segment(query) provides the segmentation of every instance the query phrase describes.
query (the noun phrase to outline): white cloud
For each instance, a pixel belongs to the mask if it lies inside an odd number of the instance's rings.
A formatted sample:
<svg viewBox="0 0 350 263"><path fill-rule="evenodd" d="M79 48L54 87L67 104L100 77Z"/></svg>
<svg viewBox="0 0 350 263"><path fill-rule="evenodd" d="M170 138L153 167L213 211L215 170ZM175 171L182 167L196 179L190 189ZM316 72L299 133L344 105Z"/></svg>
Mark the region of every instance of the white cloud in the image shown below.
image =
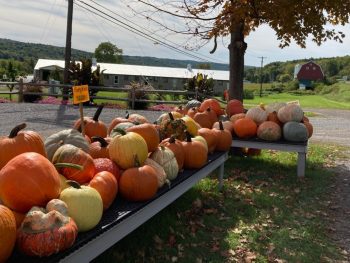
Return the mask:
<svg viewBox="0 0 350 263"><path fill-rule="evenodd" d="M40 43L61 46L65 45L66 30L67 0L15 0L11 1L5 0L0 0L0 38L6 38L25 42ZM73 15L73 24L72 47L78 49L93 52L100 42L110 41L122 49L125 55L132 55L162 57L181 59L194 59L188 56L183 55L157 44L155 40L148 40L125 29L88 12L75 5ZM307 48L303 49L293 44L289 47L282 49L278 48L278 42L273 30L267 26L262 26L245 39L248 45L244 64L249 65L261 66L259 57L265 56L264 64L276 61L282 61L308 58L329 57L350 55L348 48L350 44L350 25L341 28L346 35L343 45L334 41L329 41L319 46L310 41L307 42ZM125 5L126 1L114 0L94 0L116 14L108 13L124 22L142 26L141 32L151 33L147 29L151 23L145 19L141 19L133 14ZM229 55L226 41L220 41L217 50L214 55L208 54L213 46L212 41L193 54L218 62L228 63ZM183 45L185 42L181 35L165 34L162 30L151 34L161 41L169 41ZM158 21L166 23L165 17L157 16ZM98 7L107 13L103 8Z"/></svg>

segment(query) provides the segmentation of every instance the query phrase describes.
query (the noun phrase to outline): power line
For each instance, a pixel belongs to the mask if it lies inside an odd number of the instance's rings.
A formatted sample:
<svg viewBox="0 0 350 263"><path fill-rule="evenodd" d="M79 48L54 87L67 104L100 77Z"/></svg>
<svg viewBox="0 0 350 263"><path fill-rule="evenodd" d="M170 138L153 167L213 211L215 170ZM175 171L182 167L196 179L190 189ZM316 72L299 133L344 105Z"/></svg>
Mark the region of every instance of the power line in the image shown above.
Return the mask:
<svg viewBox="0 0 350 263"><path fill-rule="evenodd" d="M112 23L117 25L133 33L143 37L153 42L157 42L159 44L175 51L199 60L206 62L211 62L198 56L182 50L167 43L148 34L112 16L98 9L83 1L79 0L77 1L81 3L84 5L88 6L89 8L85 7L81 5L75 1L74 3L80 7L90 12L95 14L100 17L107 20Z"/></svg>

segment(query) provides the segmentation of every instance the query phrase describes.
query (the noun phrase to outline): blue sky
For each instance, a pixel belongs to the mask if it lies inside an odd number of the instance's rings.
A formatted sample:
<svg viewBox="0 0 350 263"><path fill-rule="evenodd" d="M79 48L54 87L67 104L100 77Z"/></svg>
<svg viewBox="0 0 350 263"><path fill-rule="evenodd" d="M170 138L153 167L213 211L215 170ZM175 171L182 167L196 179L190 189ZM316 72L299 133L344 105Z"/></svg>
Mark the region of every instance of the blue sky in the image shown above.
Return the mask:
<svg viewBox="0 0 350 263"><path fill-rule="evenodd" d="M67 5L67 0L0 0L0 38L6 38L26 42L48 44L58 46L65 46ZM153 57L196 60L191 57L171 50L151 41L132 33L85 10L78 6L74 6L73 23L72 48L93 52L100 42L109 41L121 48L124 55L154 56ZM273 30L263 25L249 35L246 39L248 46L245 58L245 65L260 66L260 56L266 57L263 64L279 61L285 61L299 59L342 56L350 55L350 24L343 27L337 27L347 35L343 43L338 43L334 41L328 41L319 47L311 41L307 41L307 48L303 49L293 44L289 47L280 49ZM141 31L145 32L147 28L151 28L149 22L133 15L131 11L126 5L127 0L97 0L100 4L106 7L111 11L125 18L136 27L141 26ZM228 56L227 41L221 39L218 43L218 48L214 55L208 54L212 47L212 43L203 47L192 54L214 62L228 63ZM186 39L182 36L166 33L160 29L156 32L152 31L152 35L161 40L170 41L180 47L186 44ZM157 15L160 20L167 24L176 23L167 18ZM115 17L114 13L109 14Z"/></svg>

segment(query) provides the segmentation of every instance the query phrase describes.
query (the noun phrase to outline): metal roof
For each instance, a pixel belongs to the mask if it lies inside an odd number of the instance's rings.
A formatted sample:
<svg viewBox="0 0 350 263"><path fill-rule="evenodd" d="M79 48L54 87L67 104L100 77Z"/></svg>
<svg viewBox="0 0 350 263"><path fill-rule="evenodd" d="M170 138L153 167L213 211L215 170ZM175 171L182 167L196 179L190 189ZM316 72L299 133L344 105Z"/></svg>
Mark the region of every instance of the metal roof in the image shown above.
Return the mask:
<svg viewBox="0 0 350 263"><path fill-rule="evenodd" d="M135 65L123 64L101 63L97 63L100 67L100 71L105 70L103 74L124 75L133 75L140 76L157 77L180 78L188 78L192 77L198 73L203 73L201 74L207 75L215 80L222 80L229 81L229 71L214 70L194 69L190 70L187 68L177 68L165 67L147 66ZM57 60L39 59L35 66L34 70L45 69L51 69L56 66L64 69L65 61L61 60Z"/></svg>

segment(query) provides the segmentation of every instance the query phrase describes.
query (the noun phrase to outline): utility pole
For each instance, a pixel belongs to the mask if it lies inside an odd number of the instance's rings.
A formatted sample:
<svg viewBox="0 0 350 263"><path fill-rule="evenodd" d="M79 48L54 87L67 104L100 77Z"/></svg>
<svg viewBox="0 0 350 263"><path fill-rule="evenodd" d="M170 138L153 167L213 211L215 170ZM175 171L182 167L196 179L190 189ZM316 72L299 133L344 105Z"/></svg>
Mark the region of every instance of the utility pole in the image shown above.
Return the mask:
<svg viewBox="0 0 350 263"><path fill-rule="evenodd" d="M262 76L263 62L264 58L268 58L266 57L262 57L264 56L258 58L261 58L261 62L260 73L260 97L262 97L262 85L263 81Z"/></svg>
<svg viewBox="0 0 350 263"><path fill-rule="evenodd" d="M65 55L65 59L64 78L64 84L69 84L69 66L71 58L71 45L72 29L73 9L73 0L68 0L68 4L67 23L66 38ZM63 91L63 100L68 100L68 88L64 86Z"/></svg>

